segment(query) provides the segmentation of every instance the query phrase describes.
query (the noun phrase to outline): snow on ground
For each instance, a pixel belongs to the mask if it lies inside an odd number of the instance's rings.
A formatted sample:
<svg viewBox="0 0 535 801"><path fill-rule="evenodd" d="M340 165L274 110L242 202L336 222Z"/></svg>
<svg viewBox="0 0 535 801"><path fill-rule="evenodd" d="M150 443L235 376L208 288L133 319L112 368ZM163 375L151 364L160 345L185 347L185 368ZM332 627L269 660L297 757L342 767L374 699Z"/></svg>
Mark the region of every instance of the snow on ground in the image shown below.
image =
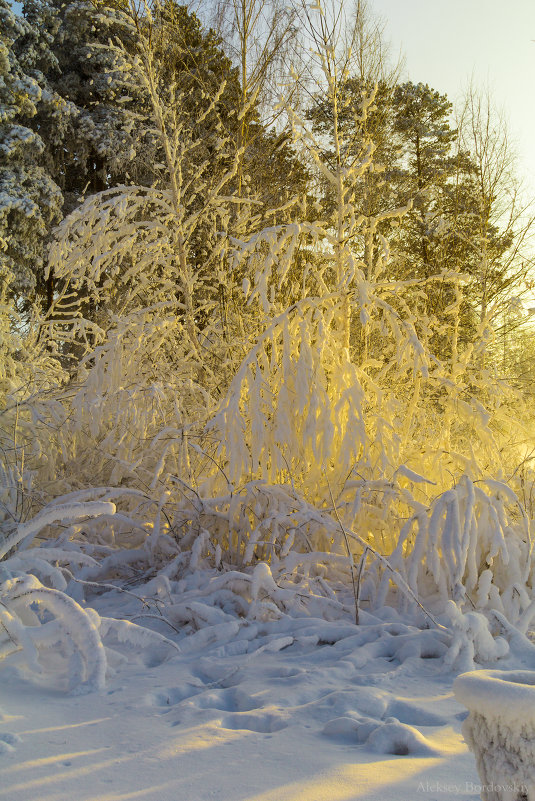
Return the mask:
<svg viewBox="0 0 535 801"><path fill-rule="evenodd" d="M480 797L475 761L461 737L461 723L467 712L452 697L454 673L447 667L447 645L437 631L416 628L387 608L382 619L363 613L360 626L305 617L211 625L189 636L173 636L182 651L158 644L136 650L117 643L107 653L112 669L104 690L82 695L68 695L60 672L53 672L55 653L50 654L47 677L30 676L16 654L3 663L0 690L0 798L4 801L282 801L441 801L450 797L466 801ZM124 615L124 597L108 593L104 613L109 614L113 596Z"/></svg>

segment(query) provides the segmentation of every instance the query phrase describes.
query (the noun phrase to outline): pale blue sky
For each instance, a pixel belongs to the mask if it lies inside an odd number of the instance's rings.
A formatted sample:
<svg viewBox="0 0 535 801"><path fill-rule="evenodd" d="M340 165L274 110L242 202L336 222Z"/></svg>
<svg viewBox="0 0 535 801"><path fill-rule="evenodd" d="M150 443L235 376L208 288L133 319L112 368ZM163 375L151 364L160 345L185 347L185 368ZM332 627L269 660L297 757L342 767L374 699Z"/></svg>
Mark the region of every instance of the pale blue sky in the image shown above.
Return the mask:
<svg viewBox="0 0 535 801"><path fill-rule="evenodd" d="M406 60L405 76L416 82L421 81L446 94L453 101L465 90L472 76L476 85L489 87L497 104L506 114L513 139L517 142L520 172L524 174L535 195L535 40L535 0L369 0L370 9L386 22L385 37L390 41L394 55L402 50Z"/></svg>

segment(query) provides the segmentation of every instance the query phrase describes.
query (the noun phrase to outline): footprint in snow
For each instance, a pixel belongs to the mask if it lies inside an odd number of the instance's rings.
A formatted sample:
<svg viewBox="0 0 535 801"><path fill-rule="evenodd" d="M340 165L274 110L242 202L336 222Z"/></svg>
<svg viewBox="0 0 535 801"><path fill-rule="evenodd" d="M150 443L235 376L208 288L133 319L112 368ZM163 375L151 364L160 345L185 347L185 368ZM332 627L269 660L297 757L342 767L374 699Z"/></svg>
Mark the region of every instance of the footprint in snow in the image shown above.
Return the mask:
<svg viewBox="0 0 535 801"><path fill-rule="evenodd" d="M278 666L273 668L268 668L264 671L266 678L277 679L300 679L306 671L300 668L282 666Z"/></svg>
<svg viewBox="0 0 535 801"><path fill-rule="evenodd" d="M372 717L382 719L387 711L389 700L388 694L382 690L371 687L359 687L354 690L335 690L320 697L317 703L318 713L323 720L336 717L350 716L354 713Z"/></svg>
<svg viewBox="0 0 535 801"><path fill-rule="evenodd" d="M192 697L202 692L202 688L191 684L184 684L176 687L172 687L149 693L145 698L145 703L150 706L165 708L172 707L184 700Z"/></svg>
<svg viewBox="0 0 535 801"><path fill-rule="evenodd" d="M259 708L260 704L253 698L237 687L226 689L218 689L204 692L198 696L193 703L201 709L214 709L229 712L247 712Z"/></svg>
<svg viewBox="0 0 535 801"><path fill-rule="evenodd" d="M243 713L229 715L223 719L221 724L223 728L235 730L247 730L262 733L271 733L287 728L288 722L278 715L270 713L266 713L261 715L255 715Z"/></svg>
<svg viewBox="0 0 535 801"><path fill-rule="evenodd" d="M168 688L150 693L145 697L145 704L159 708L165 713L170 709L185 701L189 701L189 707L201 710L208 710L212 709L227 712L247 712L259 708L261 704L242 690L236 687L224 689L205 690L201 687L191 684L185 684Z"/></svg>
<svg viewBox="0 0 535 801"><path fill-rule="evenodd" d="M11 752L15 750L15 745L21 742L21 738L17 735L12 733L6 732L0 732L0 755L5 754Z"/></svg>
<svg viewBox="0 0 535 801"><path fill-rule="evenodd" d="M231 667L220 664L209 658L203 657L197 661L194 671L194 676L204 683L209 684L216 683L223 687L234 687L242 681L242 670L240 666L235 666Z"/></svg>

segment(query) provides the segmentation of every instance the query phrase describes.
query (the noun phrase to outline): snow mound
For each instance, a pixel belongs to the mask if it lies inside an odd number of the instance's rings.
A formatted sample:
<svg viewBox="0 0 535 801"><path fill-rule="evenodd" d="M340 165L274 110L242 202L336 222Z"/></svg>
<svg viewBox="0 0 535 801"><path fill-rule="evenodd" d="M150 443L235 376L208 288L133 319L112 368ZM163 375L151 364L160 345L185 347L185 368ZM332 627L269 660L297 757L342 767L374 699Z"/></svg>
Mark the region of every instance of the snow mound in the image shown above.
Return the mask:
<svg viewBox="0 0 535 801"><path fill-rule="evenodd" d="M475 755L478 772L481 779L483 801L531 801L535 798L535 671L517 670L502 671L496 670L481 670L463 674L455 680L454 689L456 698L469 709L470 713L461 726L466 742Z"/></svg>
<svg viewBox="0 0 535 801"><path fill-rule="evenodd" d="M478 712L486 718L514 725L518 724L521 719L523 726L531 726L535 733L535 671L523 670L482 670L462 674L455 679L454 688L456 698L471 711Z"/></svg>
<svg viewBox="0 0 535 801"><path fill-rule="evenodd" d="M379 721L368 718L355 719L351 717L343 716L329 721L323 728L323 735L351 743L363 744L370 750L380 754L427 756L436 754L438 752L425 737L414 727L400 722L394 718L388 718L384 721Z"/></svg>
<svg viewBox="0 0 535 801"><path fill-rule="evenodd" d="M366 744L373 750L378 753L398 755L411 755L428 756L437 754L436 750L417 729L406 724L401 723L394 718L389 718L370 733L366 740Z"/></svg>

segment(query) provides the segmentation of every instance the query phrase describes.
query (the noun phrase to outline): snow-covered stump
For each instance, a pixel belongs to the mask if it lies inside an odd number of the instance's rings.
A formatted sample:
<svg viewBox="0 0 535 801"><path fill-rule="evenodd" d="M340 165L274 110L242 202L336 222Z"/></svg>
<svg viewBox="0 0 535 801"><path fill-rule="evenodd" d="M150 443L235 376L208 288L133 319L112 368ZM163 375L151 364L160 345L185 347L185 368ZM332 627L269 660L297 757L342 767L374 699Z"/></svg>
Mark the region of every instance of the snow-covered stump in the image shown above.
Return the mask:
<svg viewBox="0 0 535 801"><path fill-rule="evenodd" d="M463 724L463 734L470 749L474 752L481 785L481 798L485 801L535 801L535 671L519 670L511 671L489 670L479 670L461 674L454 683L454 693L458 701L468 708L469 715Z"/></svg>

